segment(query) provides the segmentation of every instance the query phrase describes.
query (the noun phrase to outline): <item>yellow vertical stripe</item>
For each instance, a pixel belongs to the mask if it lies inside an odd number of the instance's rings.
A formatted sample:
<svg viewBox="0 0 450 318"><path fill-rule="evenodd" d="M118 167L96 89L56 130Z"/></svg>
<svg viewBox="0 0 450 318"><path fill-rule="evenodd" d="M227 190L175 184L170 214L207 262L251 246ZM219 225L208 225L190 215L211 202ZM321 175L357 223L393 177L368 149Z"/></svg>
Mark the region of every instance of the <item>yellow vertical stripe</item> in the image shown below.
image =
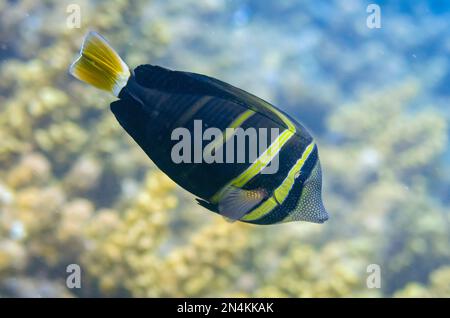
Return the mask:
<svg viewBox="0 0 450 318"><path fill-rule="evenodd" d="M223 135L223 139L217 139L210 143L206 146L204 152L209 154L211 149L216 149L220 148L220 146L224 145L226 142L234 136L234 132L233 134L227 134L225 129L225 132L221 135ZM245 121L253 115L256 113L252 110L247 110L241 114L233 121L230 124L227 128L237 128L241 126Z"/></svg>
<svg viewBox="0 0 450 318"><path fill-rule="evenodd" d="M242 187L269 164L272 159L277 155L282 147L294 134L289 130L284 130L276 139L261 155L255 162L236 178L231 181L230 184L237 187Z"/></svg>
<svg viewBox="0 0 450 318"><path fill-rule="evenodd" d="M307 146L300 159L299 158L293 167L292 167L287 176L282 183L274 192L273 196L267 200L262 204L258 207L243 217L242 216L241 220L250 221L256 220L266 215L270 212L279 204L281 205L287 197L292 188L295 181L295 176L301 169L314 148L314 141L311 144Z"/></svg>
<svg viewBox="0 0 450 318"><path fill-rule="evenodd" d="M233 179L225 186L219 191L211 198L211 202L216 203L219 199L222 192L229 186L242 187L266 167L274 157L278 154L280 150L294 134L291 130L284 130L266 150L243 172L237 177Z"/></svg>
<svg viewBox="0 0 450 318"><path fill-rule="evenodd" d="M243 172L236 178L232 180L228 183L221 189L212 196L210 200L213 203L217 203L221 195L225 189L231 185L239 187L243 186L265 168L270 162L279 152L280 150L287 142L296 132L296 128L289 118L288 118L281 112L269 104L265 102L260 103L261 106L272 112L282 120L286 125L288 129L284 131L277 138L265 152L248 168ZM255 97L256 100L259 101L259 99Z"/></svg>
<svg viewBox="0 0 450 318"><path fill-rule="evenodd" d="M278 117L282 119L283 122L287 125L288 129L295 133L296 131L296 129L293 123L282 113L273 107L271 107L270 110L274 112Z"/></svg>
<svg viewBox="0 0 450 318"><path fill-rule="evenodd" d="M252 110L247 110L236 118L228 127L229 128L235 128L240 127L242 123L243 123L251 116L256 113Z"/></svg>

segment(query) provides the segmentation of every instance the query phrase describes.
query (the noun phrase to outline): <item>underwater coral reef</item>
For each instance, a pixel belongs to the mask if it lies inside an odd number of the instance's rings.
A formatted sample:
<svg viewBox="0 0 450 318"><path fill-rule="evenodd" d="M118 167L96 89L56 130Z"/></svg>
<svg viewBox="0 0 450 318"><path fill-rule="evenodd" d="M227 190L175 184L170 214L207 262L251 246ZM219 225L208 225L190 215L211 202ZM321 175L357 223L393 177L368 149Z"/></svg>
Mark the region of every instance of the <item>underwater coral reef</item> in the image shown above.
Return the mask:
<svg viewBox="0 0 450 318"><path fill-rule="evenodd" d="M450 151L449 147L450 7L426 2L419 6L404 0L389 5L382 0L383 28L376 30L367 29L365 1L329 1L315 4L307 1L206 0L166 1L160 0L62 1L0 0L0 297L184 297L450 297ZM312 131L318 141L324 177L324 201L331 218L324 225L301 223L266 226L230 223L198 206L192 197L161 173L119 125L107 106L114 98L71 78L67 72L85 33L91 29L103 33L131 66L147 63L212 75L241 87L292 113ZM66 287L67 265L78 264L82 271L81 288ZM67 27L68 4L80 5L81 28ZM377 264L381 270L381 288L368 288L369 264Z"/></svg>

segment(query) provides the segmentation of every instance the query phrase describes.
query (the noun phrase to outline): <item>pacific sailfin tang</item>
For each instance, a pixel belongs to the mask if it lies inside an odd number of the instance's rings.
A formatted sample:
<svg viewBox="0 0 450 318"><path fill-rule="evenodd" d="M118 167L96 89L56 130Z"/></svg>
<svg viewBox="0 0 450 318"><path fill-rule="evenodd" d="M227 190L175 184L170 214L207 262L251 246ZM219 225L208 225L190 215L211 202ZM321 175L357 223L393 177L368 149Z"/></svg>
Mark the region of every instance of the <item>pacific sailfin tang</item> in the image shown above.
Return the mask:
<svg viewBox="0 0 450 318"><path fill-rule="evenodd" d="M132 72L106 41L95 32L90 32L85 39L79 56L70 69L71 75L98 88L109 91L119 98L109 105L119 123L162 171L183 188L195 195L200 205L229 219L258 224L270 224L294 221L304 221L321 223L329 219L321 198L322 176L317 145L306 129L291 117L267 102L247 92L214 78L199 74L171 70L154 65L140 65ZM224 132L223 137L202 142L203 149L212 149L223 152L224 156L237 148L236 143L231 147L226 147L235 140L235 135L226 134L227 128L235 128L246 132L251 129L280 132L275 136L258 135L256 141L244 143L245 158L250 158L251 151L255 144L267 143L267 147L251 160L228 163L214 161L209 163L188 161L174 162L171 154L178 141L171 137L175 129L182 128L194 134L200 121L200 128L215 127L216 131ZM266 173L276 161L277 169L270 173Z"/></svg>

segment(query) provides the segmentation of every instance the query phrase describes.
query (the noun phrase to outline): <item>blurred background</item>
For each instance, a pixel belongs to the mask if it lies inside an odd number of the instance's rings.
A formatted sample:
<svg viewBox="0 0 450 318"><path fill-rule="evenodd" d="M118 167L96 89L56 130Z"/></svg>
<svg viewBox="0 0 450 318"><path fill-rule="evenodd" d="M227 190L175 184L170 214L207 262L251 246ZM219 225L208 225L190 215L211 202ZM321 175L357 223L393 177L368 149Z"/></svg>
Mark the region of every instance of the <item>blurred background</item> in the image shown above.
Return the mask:
<svg viewBox="0 0 450 318"><path fill-rule="evenodd" d="M381 28L367 27L369 1L233 0L110 0L106 1L69 0L0 0L0 297L161 297L185 296L254 297L450 297L450 150L448 146L450 110L450 1L376 1L381 9ZM118 124L107 106L114 98L70 77L67 71L88 29L102 33L131 67L148 63L215 76L258 95L293 115L311 131L319 144L324 180L324 201L331 218L324 224L295 223L269 226L230 223L196 205L192 197L161 173ZM66 287L68 264L78 264L81 269L81 289ZM368 288L368 265L380 265L381 288ZM74 27L73 13L80 8L80 28Z"/></svg>

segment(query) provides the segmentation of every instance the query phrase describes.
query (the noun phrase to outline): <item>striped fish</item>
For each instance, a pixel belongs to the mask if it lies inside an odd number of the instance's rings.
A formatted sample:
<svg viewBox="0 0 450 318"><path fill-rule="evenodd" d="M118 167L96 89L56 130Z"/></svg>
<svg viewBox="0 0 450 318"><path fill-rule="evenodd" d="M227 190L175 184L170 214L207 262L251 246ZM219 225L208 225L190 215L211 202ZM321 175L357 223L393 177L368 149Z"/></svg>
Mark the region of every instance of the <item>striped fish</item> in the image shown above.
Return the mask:
<svg viewBox="0 0 450 318"><path fill-rule="evenodd" d="M70 67L70 72L73 76L98 88L111 92L119 98L109 106L120 124L161 170L179 185L194 195L200 205L229 219L256 224L270 224L294 221L304 221L322 223L329 218L323 206L321 195L322 176L317 146L311 136L302 125L280 110L259 98L224 82L204 75L170 70L158 66L140 65L132 72L102 36L91 31L84 39L80 54ZM211 127L223 133L221 138L200 141L195 147L203 149L210 147L216 155L220 149L224 157L234 151L244 151L244 158L249 159L251 149L259 148L253 160L243 160L231 163L216 161L208 163L196 160L195 155L189 154L190 160L175 162L172 154L180 140L173 137L174 130L182 128L191 133ZM231 128L247 132L251 127L258 131L276 131L276 134L257 134L256 139L245 143L243 148L238 148L234 135L226 132ZM273 172L267 173L276 160L278 168Z"/></svg>

